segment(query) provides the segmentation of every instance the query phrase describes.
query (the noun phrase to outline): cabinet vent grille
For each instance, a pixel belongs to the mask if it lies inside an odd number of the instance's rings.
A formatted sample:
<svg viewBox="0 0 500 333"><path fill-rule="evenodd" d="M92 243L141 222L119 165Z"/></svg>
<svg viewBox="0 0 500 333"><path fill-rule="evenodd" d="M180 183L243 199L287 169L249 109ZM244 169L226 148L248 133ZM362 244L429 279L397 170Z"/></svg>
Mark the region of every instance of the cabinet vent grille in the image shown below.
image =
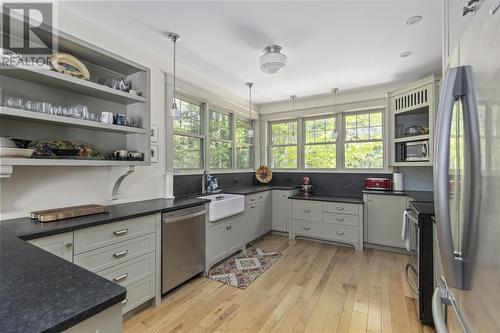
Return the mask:
<svg viewBox="0 0 500 333"><path fill-rule="evenodd" d="M428 90L429 89L425 88L420 90L415 90L402 96L396 98L394 108L395 111L401 111L401 110L413 108L421 106L428 105L429 93L428 95Z"/></svg>

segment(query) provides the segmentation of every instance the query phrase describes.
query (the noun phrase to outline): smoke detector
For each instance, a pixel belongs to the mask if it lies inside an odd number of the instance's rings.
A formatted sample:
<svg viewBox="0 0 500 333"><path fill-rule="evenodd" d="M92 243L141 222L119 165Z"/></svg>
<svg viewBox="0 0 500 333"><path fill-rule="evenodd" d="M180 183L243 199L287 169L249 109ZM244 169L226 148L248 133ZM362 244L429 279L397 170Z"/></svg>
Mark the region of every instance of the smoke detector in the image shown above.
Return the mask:
<svg viewBox="0 0 500 333"><path fill-rule="evenodd" d="M260 67L263 72L267 73L272 74L276 73L280 71L285 67L287 58L285 54L281 53L282 47L273 44L268 46L264 50L264 54L260 58Z"/></svg>

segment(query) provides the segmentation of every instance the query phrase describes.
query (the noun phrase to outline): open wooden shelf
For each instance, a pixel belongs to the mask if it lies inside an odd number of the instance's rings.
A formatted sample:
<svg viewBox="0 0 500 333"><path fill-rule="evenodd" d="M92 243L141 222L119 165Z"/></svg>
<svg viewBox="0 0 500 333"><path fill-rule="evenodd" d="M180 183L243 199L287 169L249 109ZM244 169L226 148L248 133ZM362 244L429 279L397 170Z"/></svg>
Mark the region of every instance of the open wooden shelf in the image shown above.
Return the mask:
<svg viewBox="0 0 500 333"><path fill-rule="evenodd" d="M14 78L28 81L56 88L74 92L85 95L111 101L126 105L137 103L145 103L148 101L145 97L113 89L109 87L89 81L87 81L58 73L54 71L46 69L36 69L19 67L3 66L0 70L0 74Z"/></svg>
<svg viewBox="0 0 500 333"><path fill-rule="evenodd" d="M129 134L137 133L142 134L149 134L150 130L146 129L110 124L106 124L99 122L68 117L64 116L60 116L35 112L0 106L0 118L14 119L30 121L42 123L55 124L78 128L84 128L102 131Z"/></svg>

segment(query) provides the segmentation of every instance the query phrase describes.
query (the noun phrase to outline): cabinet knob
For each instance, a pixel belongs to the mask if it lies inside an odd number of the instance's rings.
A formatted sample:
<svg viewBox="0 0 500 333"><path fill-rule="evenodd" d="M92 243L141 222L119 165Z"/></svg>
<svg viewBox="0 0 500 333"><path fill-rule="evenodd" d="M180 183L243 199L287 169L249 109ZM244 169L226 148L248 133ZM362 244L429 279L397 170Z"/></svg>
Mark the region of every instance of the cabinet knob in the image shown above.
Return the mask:
<svg viewBox="0 0 500 333"><path fill-rule="evenodd" d="M128 301L128 299L124 299L122 302L122 305L125 305Z"/></svg>
<svg viewBox="0 0 500 333"><path fill-rule="evenodd" d="M341 232L337 231L336 234L340 236L344 235L344 232Z"/></svg>
<svg viewBox="0 0 500 333"><path fill-rule="evenodd" d="M344 210L344 207L336 207L337 210Z"/></svg>
<svg viewBox="0 0 500 333"><path fill-rule="evenodd" d="M303 212L308 213L310 212L310 209L303 209Z"/></svg>
<svg viewBox="0 0 500 333"><path fill-rule="evenodd" d="M344 218L336 218L336 220L340 222L344 221Z"/></svg>
<svg viewBox="0 0 500 333"><path fill-rule="evenodd" d="M228 231L232 229L232 226L227 226L229 227L226 227L227 232Z"/></svg>
<svg viewBox="0 0 500 333"><path fill-rule="evenodd" d="M65 246L69 248L73 247L73 243L69 243L65 244Z"/></svg>
<svg viewBox="0 0 500 333"><path fill-rule="evenodd" d="M249 200L254 201L257 199L254 197L253 197Z"/></svg>
<svg viewBox="0 0 500 333"><path fill-rule="evenodd" d="M257 206L254 204L249 207L254 208Z"/></svg>
<svg viewBox="0 0 500 333"><path fill-rule="evenodd" d="M465 6L463 7L463 11L462 15L465 16L469 14L470 13L474 12L476 8L475 5L471 5L473 6Z"/></svg>
<svg viewBox="0 0 500 333"><path fill-rule="evenodd" d="M303 226L303 229L306 230L310 230L310 227L307 227Z"/></svg>

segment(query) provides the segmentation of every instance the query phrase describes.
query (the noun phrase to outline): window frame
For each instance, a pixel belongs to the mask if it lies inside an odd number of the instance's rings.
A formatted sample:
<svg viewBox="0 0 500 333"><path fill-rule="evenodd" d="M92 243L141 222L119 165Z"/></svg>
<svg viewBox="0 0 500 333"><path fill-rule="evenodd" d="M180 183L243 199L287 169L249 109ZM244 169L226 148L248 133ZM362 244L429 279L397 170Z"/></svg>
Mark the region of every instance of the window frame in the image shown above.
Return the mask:
<svg viewBox="0 0 500 333"><path fill-rule="evenodd" d="M301 166L303 170L312 171L326 170L330 170L334 171L339 170L339 154L340 150L339 149L339 142L342 140L339 140L340 134L341 133L339 129L338 122L339 118L339 113L333 113L329 114L326 114L308 117L304 117L302 120L303 125L302 128L302 136L303 140L302 147L303 145L302 152L302 164ZM306 146L323 145L327 145L330 144L334 144L336 151L335 162L336 168L307 168L305 161L305 154ZM335 128L337 132L337 137L335 141L331 141L322 143L307 143L306 130L306 122L310 120L323 119L327 119L330 118L335 118Z"/></svg>
<svg viewBox="0 0 500 333"><path fill-rule="evenodd" d="M297 117L272 120L267 120L267 133L266 162L270 167L272 159L271 148L278 146L289 146L287 145L272 145L272 124L279 123L287 123L292 121L296 121L298 125L297 144L297 168L274 168L272 169L281 172L320 172L343 173L358 173L362 172L371 173L383 173L392 172L392 168L389 167L387 157L389 154L389 147L386 136L388 125L386 122L386 109L379 106L368 109L352 111L330 112L320 113L306 117ZM336 146L336 168L306 168L304 154L306 145L314 145L314 143L310 144L306 144L306 133L305 124L306 120L326 118L330 118L335 116L336 122L337 138L335 142ZM369 114L371 113L381 113L381 127L382 131L380 140L345 141L345 116L356 114ZM382 168L345 168L345 147L346 143L360 143L363 142L381 142L383 146Z"/></svg>
<svg viewBox="0 0 500 333"><path fill-rule="evenodd" d="M208 129L207 134L207 151L208 155L206 169L217 172L218 171L225 171L234 170L235 168L234 160L235 140L234 115L233 113L215 107L211 107L207 109L207 125ZM228 168L211 168L210 163L211 157L210 150L212 142L229 143L231 146L229 158L230 158L231 166ZM210 118L212 112L213 112L225 115L229 117L229 139L224 139L212 137L210 131Z"/></svg>
<svg viewBox="0 0 500 333"><path fill-rule="evenodd" d="M268 121L268 135L267 156L268 156L267 160L267 164L274 170L283 170L287 171L292 170L299 170L303 163L301 162L303 154L301 150L302 132L301 130L302 124L301 125L302 119L300 118L291 118L293 119L288 119L272 121ZM297 123L297 139L295 144L286 144L272 145L272 124L292 123L293 122ZM272 148L279 148L282 147L297 147L296 166L295 168L276 168L271 165L272 157Z"/></svg>
<svg viewBox="0 0 500 333"><path fill-rule="evenodd" d="M342 118L342 138L341 142L342 146L342 165L342 170L347 171L381 171L387 169L386 156L387 155L386 151L387 147L385 137L386 126L385 119L385 112L382 110L373 109L375 110L366 110L343 113ZM371 143L374 142L381 142L383 146L382 153L383 153L382 160L382 168L347 168L345 164L346 158L345 160L346 144L351 143ZM369 114L374 113L381 113L381 139L373 140L352 140L346 141L346 123L345 116L348 115Z"/></svg>
<svg viewBox="0 0 500 333"><path fill-rule="evenodd" d="M173 170L176 172L181 172L183 173L200 171L204 169L206 157L205 150L206 141L205 138L204 118L206 118L204 112L205 107L205 103L197 101L187 97L181 95L177 95L176 100L183 102L188 103L199 106L200 110L200 134L189 133L185 132L180 132L175 130L172 121L172 158L175 158L175 147L174 140L175 135L190 138L200 139L201 146L200 149L200 168L176 168L174 165Z"/></svg>
<svg viewBox="0 0 500 333"><path fill-rule="evenodd" d="M256 134L255 127L255 123L251 119L242 117L237 115L233 115L234 125L234 144L233 165L235 171L253 171L255 167L255 138ZM236 125L237 121L242 121L250 123L250 128L254 130L254 136L252 139L250 144L246 143L238 144L236 137ZM250 168L237 168L237 149L240 147L246 147L250 148Z"/></svg>

